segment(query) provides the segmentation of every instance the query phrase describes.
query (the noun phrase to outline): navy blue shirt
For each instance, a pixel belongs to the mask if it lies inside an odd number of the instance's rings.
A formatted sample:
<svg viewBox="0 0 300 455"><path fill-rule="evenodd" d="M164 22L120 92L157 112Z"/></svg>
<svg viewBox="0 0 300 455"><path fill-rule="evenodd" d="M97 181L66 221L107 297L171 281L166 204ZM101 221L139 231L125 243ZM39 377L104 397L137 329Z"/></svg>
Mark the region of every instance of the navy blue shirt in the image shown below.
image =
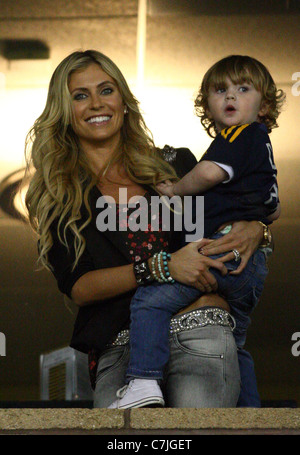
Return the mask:
<svg viewBox="0 0 300 455"><path fill-rule="evenodd" d="M250 124L234 126L222 130L214 140L200 161L207 160L231 167L232 173L230 180L221 183L203 193L205 217L204 226L204 236L209 237L224 223L231 221L244 220L260 220L269 225L268 216L276 210L278 202L277 170L274 161L272 148L266 126L257 122Z"/></svg>

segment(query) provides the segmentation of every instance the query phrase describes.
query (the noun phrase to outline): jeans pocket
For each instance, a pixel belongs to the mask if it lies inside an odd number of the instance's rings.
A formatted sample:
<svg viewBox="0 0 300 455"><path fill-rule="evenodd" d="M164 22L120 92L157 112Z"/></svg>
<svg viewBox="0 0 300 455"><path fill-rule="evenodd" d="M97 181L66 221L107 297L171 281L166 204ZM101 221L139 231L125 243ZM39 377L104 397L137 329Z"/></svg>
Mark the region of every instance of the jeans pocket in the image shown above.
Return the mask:
<svg viewBox="0 0 300 455"><path fill-rule="evenodd" d="M176 347L185 352L192 355L203 357L220 358L224 358L224 348L225 344L224 340L225 334L224 328L220 326L211 326L209 325L204 327L187 330L173 335L173 340Z"/></svg>

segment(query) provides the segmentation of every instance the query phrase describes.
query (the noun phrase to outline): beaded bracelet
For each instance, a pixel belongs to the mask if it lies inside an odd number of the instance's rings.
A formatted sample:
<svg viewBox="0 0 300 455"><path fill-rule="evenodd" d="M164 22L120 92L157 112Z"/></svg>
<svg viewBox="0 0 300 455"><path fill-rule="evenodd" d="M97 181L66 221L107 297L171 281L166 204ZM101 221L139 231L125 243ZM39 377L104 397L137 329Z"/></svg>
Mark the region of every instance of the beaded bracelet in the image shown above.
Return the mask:
<svg viewBox="0 0 300 455"><path fill-rule="evenodd" d="M176 281L171 277L168 266L168 262L171 258L171 254L166 252L162 251L162 258L164 270L164 273L166 282L173 284Z"/></svg>
<svg viewBox="0 0 300 455"><path fill-rule="evenodd" d="M155 280L161 283L165 282L162 279L157 276L156 269L156 258L157 260L157 264L159 260L159 253L155 253L153 257L151 262L152 274Z"/></svg>
<svg viewBox="0 0 300 455"><path fill-rule="evenodd" d="M159 253L157 253L153 256L151 266L152 264L152 273L154 277L155 280L161 283L167 283L172 284L176 281L171 277L168 266L168 262L171 258L171 254L162 251ZM157 260L157 266L160 277L158 276L157 276L155 264L156 258Z"/></svg>
<svg viewBox="0 0 300 455"><path fill-rule="evenodd" d="M163 263L165 274L165 278L166 276L167 282L168 282L172 284L176 281L171 277L168 266L168 262L171 258L171 254L163 251L162 254Z"/></svg>

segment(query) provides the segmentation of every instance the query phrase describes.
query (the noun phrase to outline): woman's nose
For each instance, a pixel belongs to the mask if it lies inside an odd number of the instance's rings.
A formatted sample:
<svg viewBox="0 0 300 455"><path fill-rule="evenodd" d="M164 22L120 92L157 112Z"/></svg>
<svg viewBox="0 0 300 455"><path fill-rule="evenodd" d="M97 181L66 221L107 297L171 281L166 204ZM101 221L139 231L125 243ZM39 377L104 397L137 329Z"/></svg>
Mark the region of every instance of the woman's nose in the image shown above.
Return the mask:
<svg viewBox="0 0 300 455"><path fill-rule="evenodd" d="M92 95L90 98L91 103L90 106L93 109L98 109L103 106L102 98L99 95L95 94L96 95Z"/></svg>

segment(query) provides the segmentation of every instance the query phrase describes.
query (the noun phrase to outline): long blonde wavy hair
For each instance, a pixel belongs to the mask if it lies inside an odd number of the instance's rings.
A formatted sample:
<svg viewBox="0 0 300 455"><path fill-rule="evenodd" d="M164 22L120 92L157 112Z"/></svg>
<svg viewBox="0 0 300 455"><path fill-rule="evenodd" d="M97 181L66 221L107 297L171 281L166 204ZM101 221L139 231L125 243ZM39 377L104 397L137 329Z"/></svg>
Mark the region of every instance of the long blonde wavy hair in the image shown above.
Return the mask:
<svg viewBox="0 0 300 455"><path fill-rule="evenodd" d="M131 92L125 79L118 67L106 56L95 50L75 51L63 60L54 72L50 82L45 109L28 133L25 146L26 168L24 183L30 181L25 201L29 222L39 237L39 263L46 268L52 269L48 259L48 253L53 243L50 228L55 219L57 222L57 232L60 242L68 248L67 235L68 230L73 232L75 256L74 268L85 248L85 240L81 232L91 220L91 212L89 204L89 193L99 177L93 174L82 150L78 139L72 127L73 119L71 100L68 85L72 73L85 69L94 62L116 82L124 103L128 109L121 131L121 144L112 157L103 172L116 162L122 163L130 179L139 184L155 185L158 181L177 178L175 171L163 158L161 152L155 148L154 142L140 112L138 102ZM88 218L79 223L82 217L80 210L83 202L88 212Z"/></svg>

